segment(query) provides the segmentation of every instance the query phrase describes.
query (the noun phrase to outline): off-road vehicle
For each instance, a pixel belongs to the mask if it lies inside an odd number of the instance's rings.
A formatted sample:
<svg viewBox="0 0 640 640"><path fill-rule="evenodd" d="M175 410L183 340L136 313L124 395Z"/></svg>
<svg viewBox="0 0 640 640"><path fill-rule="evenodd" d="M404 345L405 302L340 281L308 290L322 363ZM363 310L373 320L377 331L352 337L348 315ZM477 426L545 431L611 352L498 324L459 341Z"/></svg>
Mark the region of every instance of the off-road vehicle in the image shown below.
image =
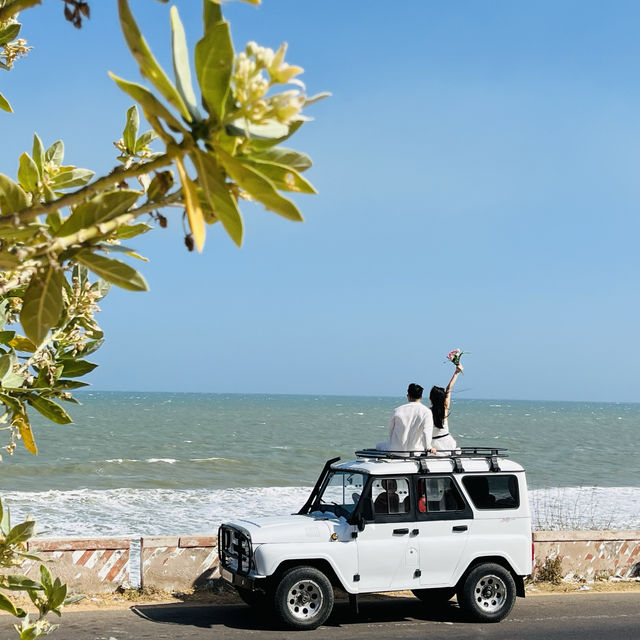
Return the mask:
<svg viewBox="0 0 640 640"><path fill-rule="evenodd" d="M507 459L503 449L467 447L440 456L371 450L356 451L357 459L340 463L338 457L327 462L306 503L297 514L280 517L247 517L222 524L217 535L221 577L235 587L246 603L274 613L286 627L311 630L322 624L332 612L335 588L345 590L356 608L359 594L409 590L427 604L444 603L456 595L459 606L473 620L497 623L510 613L517 596L524 596L524 578L532 572L532 532L525 474L521 465Z"/></svg>

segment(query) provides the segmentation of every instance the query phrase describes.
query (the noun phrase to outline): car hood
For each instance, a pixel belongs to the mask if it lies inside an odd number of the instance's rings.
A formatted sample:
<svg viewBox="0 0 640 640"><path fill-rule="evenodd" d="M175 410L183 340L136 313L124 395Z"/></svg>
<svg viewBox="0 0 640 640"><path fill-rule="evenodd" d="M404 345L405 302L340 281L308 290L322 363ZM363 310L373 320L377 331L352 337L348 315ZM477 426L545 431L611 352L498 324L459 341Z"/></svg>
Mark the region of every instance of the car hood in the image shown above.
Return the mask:
<svg viewBox="0 0 640 640"><path fill-rule="evenodd" d="M290 516L262 517L251 519L236 519L225 524L244 530L250 534L253 544L306 542L319 541L326 541L336 532L341 538L347 529L352 528L344 519L326 515L292 515Z"/></svg>

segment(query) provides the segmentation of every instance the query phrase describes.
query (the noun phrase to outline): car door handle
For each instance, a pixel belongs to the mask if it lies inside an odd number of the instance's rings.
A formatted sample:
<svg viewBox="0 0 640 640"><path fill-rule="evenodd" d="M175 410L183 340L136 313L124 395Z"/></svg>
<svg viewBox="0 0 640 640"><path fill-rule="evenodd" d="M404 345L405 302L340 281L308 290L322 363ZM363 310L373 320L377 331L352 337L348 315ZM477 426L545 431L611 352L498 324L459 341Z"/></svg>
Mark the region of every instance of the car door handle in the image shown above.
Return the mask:
<svg viewBox="0 0 640 640"><path fill-rule="evenodd" d="M400 529L394 529L393 532L394 535L405 535L409 533L409 529L407 528L404 528Z"/></svg>
<svg viewBox="0 0 640 640"><path fill-rule="evenodd" d="M453 526L452 531L455 532L461 532L469 530L467 525L460 525L458 526Z"/></svg>

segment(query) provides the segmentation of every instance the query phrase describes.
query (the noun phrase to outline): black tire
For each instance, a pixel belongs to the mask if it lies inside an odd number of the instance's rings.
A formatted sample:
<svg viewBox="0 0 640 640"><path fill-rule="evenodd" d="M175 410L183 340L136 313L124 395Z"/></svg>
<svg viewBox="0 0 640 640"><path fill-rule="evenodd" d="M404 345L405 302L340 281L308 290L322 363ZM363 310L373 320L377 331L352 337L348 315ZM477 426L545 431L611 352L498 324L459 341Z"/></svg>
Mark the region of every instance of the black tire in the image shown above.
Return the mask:
<svg viewBox="0 0 640 640"><path fill-rule="evenodd" d="M300 566L288 570L282 577L275 591L275 612L278 619L288 628L300 630L308 630L317 628L327 619L333 609L334 599L334 592L331 583L323 572L313 567L307 566Z"/></svg>
<svg viewBox="0 0 640 640"><path fill-rule="evenodd" d="M514 580L510 572L500 565L493 563L486 563L477 566L469 573L457 592L458 602L461 608L472 620L482 622L499 622L509 614L514 605L516 597L516 588Z"/></svg>
<svg viewBox="0 0 640 640"><path fill-rule="evenodd" d="M266 611L269 607L271 603L267 594L260 591L251 591L240 587L236 587L236 590L239 596L243 601L246 604L257 610Z"/></svg>
<svg viewBox="0 0 640 640"><path fill-rule="evenodd" d="M413 594L423 602L427 604L433 604L444 603L451 599L456 593L455 587L449 588L416 589L411 590Z"/></svg>

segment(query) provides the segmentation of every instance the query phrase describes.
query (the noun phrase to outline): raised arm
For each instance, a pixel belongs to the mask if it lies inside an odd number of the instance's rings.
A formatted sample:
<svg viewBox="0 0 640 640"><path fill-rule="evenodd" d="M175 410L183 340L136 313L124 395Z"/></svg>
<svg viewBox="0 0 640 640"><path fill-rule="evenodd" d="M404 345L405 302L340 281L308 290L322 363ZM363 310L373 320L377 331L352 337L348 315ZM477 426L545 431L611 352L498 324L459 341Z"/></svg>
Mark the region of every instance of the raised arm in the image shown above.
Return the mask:
<svg viewBox="0 0 640 640"><path fill-rule="evenodd" d="M445 390L444 411L446 416L449 410L450 405L451 391L459 374L462 373L463 369L462 365L458 364L456 367L455 371Z"/></svg>

